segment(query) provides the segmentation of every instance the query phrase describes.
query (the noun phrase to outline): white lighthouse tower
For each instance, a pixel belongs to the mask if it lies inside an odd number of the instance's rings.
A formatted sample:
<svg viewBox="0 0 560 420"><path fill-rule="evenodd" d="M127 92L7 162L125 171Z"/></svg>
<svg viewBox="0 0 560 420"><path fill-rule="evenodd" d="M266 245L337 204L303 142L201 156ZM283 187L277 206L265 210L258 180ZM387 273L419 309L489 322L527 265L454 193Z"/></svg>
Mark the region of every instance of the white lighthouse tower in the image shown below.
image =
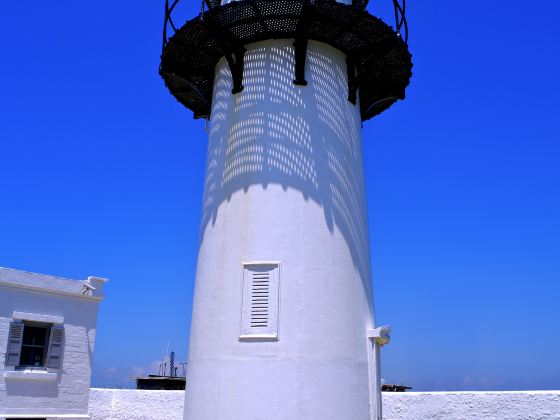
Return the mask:
<svg viewBox="0 0 560 420"><path fill-rule="evenodd" d="M172 94L198 117L208 118L208 148L185 404L185 420L307 419L360 420L380 418L378 347L388 340L385 332L375 328L362 152L361 124L403 97L411 74L410 54L398 30L405 24L402 6L396 1L397 22L395 31L365 11L365 2L350 4L332 1L288 0L244 0L221 4L207 1L208 10L178 29L168 41L165 33L160 72ZM171 18L175 4L166 4L166 24L176 28Z"/></svg>

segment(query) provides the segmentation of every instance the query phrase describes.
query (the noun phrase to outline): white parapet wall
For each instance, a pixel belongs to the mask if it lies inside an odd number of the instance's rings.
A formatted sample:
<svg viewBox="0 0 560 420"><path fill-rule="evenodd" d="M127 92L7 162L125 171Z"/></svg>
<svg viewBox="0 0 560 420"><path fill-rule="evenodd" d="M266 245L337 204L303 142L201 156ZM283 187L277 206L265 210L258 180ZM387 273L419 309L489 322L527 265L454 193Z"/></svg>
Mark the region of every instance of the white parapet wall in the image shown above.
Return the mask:
<svg viewBox="0 0 560 420"><path fill-rule="evenodd" d="M140 390L104 389L92 388L90 392L89 411L90 419L95 420L121 419L140 420L183 420L184 395L184 391L162 391Z"/></svg>
<svg viewBox="0 0 560 420"><path fill-rule="evenodd" d="M468 419L503 420L560 419L560 391L526 391L522 392L443 392L423 393L419 392L401 393L383 393L383 403L384 419L390 420L421 419ZM98 389L92 388L90 392L89 414L92 420L120 419L141 420L183 420L184 391L161 391Z"/></svg>
<svg viewBox="0 0 560 420"><path fill-rule="evenodd" d="M519 392L442 392L424 393L420 392L400 393L383 393L383 413L385 419L469 419L502 420L516 419L520 420L541 419L560 419L560 391L529 391Z"/></svg>

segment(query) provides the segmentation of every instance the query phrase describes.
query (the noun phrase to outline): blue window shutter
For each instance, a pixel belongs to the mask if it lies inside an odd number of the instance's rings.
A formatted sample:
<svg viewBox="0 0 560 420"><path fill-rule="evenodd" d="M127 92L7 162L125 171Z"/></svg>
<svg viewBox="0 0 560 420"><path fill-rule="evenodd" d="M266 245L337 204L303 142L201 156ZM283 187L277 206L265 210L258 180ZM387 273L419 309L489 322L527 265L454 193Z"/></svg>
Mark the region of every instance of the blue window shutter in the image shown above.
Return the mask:
<svg viewBox="0 0 560 420"><path fill-rule="evenodd" d="M62 351L64 335L64 329L62 325L52 325L51 330L50 339L48 345L47 368L58 369L62 366Z"/></svg>
<svg viewBox="0 0 560 420"><path fill-rule="evenodd" d="M5 366L15 366L19 365L20 361L21 348L22 344L24 324L21 320L13 320L10 325L8 340L8 345L6 353L6 357Z"/></svg>

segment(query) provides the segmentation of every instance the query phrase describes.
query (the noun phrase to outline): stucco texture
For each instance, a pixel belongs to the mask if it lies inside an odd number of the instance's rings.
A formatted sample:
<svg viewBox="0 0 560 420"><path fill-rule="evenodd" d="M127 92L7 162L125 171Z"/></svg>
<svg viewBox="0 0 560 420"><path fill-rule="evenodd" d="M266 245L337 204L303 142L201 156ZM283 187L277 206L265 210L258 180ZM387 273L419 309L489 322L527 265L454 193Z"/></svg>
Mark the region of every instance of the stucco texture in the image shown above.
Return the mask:
<svg viewBox="0 0 560 420"><path fill-rule="evenodd" d="M528 391L524 392L462 392L448 393L444 392L428 393L383 393L383 418L389 420L440 419L453 420L470 419L503 420L560 419L560 391ZM91 389L90 394L89 413L92 420L120 419L143 420L183 420L184 391L162 391ZM254 419L263 420L262 413L256 413ZM248 418L242 420L253 420Z"/></svg>
<svg viewBox="0 0 560 420"><path fill-rule="evenodd" d="M56 278L42 275L1 269L0 277L0 416L28 418L64 416L78 418L87 416L91 373L99 300L82 295L81 289L83 282ZM5 353L8 347L8 339L10 324L14 319L14 314L29 320L63 321L64 330L64 343L62 349L61 369L50 369L49 374L45 371L35 372L29 369L16 370L14 366L5 366ZM34 290L27 283L34 279Z"/></svg>
<svg viewBox="0 0 560 420"><path fill-rule="evenodd" d="M186 396L185 417L191 420L223 420L259 418L270 420L314 419L329 420L365 420L370 418L370 401L367 330L374 327L370 277L370 260L359 107L347 101L346 55L325 44L310 41L306 52L306 88L293 84L293 41L284 39L259 42L246 46L243 92L232 96L231 75L225 58L217 64L211 118L208 130L208 153L189 350L189 390ZM278 340L242 339L243 299L243 263L278 262L280 275L276 303L270 303L277 295L269 291L267 316L277 324Z"/></svg>
<svg viewBox="0 0 560 420"><path fill-rule="evenodd" d="M530 391L526 392L462 392L448 393L444 392L428 393L383 393L383 414L385 419L470 419L500 420L511 419L527 420L536 419L560 419L560 391Z"/></svg>
<svg viewBox="0 0 560 420"><path fill-rule="evenodd" d="M137 390L98 389L93 388L90 390L89 413L91 420L105 420L112 419L119 420L123 419L140 420L183 420L184 391L159 391Z"/></svg>

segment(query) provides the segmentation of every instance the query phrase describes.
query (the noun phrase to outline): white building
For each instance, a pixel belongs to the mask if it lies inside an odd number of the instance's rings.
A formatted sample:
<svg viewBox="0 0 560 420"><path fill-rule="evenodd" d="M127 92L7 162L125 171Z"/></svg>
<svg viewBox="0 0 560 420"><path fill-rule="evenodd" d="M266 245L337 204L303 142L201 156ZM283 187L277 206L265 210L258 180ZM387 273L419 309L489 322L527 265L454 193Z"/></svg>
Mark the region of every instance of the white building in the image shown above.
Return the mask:
<svg viewBox="0 0 560 420"><path fill-rule="evenodd" d="M106 279L93 277L81 281L8 269L0 267L0 419L30 418L37 419L80 419L89 418L88 411L89 392L98 307L104 296L103 289Z"/></svg>
<svg viewBox="0 0 560 420"><path fill-rule="evenodd" d="M244 90L237 96L231 95L231 78L225 58L217 64L210 123L206 184L189 349L189 373L185 406L185 420L258 419L264 412L267 419L370 419L370 374L372 367L367 330L374 328L368 230L361 147L360 110L347 100L345 55L325 44L309 41L306 67L307 87L292 85L293 61L292 40L271 40L247 46L244 66L256 72L245 71ZM283 80L282 88L252 102L252 97L275 77ZM283 59L284 65L276 67L275 60Z"/></svg>
<svg viewBox="0 0 560 420"><path fill-rule="evenodd" d="M207 162L189 351L185 420L276 419L364 420L381 418L378 347L389 341L388 328L376 328L371 281L370 250L362 150L361 124L403 97L411 75L410 55L401 35L364 10L367 0L337 0L333 2L206 0L209 10L199 19L191 19L164 44L160 72L172 94L198 117L209 117ZM397 31L405 18L397 17Z"/></svg>
<svg viewBox="0 0 560 420"><path fill-rule="evenodd" d="M166 2L160 73L171 94L198 118L208 118L208 151L189 349L189 371L185 404L185 420L269 419L360 420L381 418L379 347L389 342L389 328L376 327L372 290L369 235L362 150L361 125L403 98L413 72L404 4L394 0L395 24L392 28L366 10L368 0L309 1L305 0L205 0L200 15L177 28L180 17L172 16L177 2Z"/></svg>

